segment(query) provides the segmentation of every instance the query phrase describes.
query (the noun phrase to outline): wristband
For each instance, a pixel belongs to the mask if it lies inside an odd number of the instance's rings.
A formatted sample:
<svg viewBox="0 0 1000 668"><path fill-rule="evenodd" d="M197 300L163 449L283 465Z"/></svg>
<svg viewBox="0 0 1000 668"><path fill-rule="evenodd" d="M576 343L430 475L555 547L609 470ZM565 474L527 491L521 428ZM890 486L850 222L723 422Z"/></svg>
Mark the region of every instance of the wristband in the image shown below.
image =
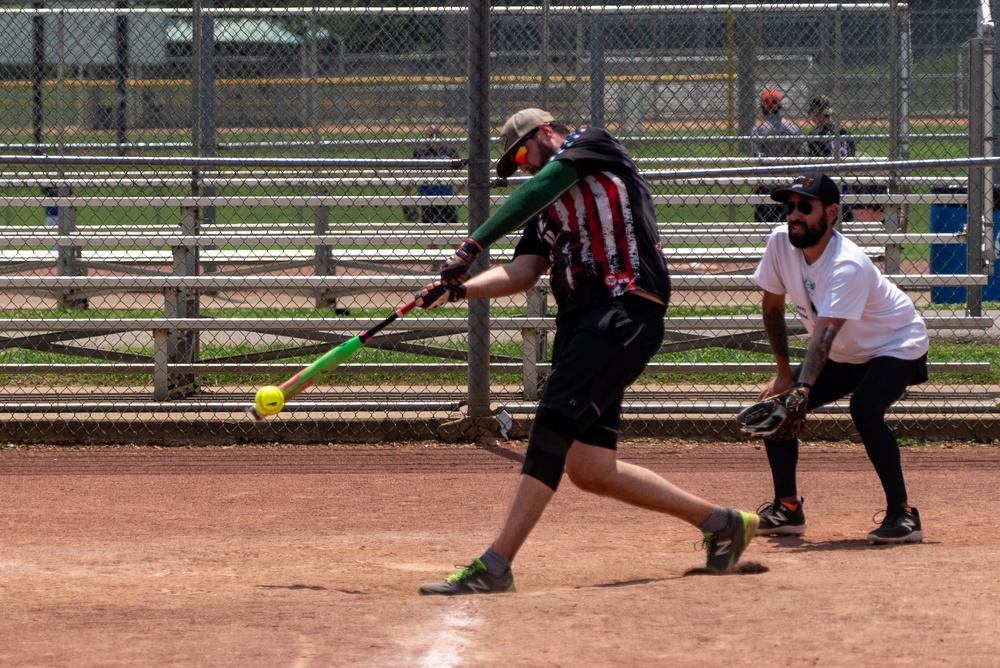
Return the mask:
<svg viewBox="0 0 1000 668"><path fill-rule="evenodd" d="M793 388L804 388L810 390L813 388L813 385L805 382L798 381L793 384Z"/></svg>

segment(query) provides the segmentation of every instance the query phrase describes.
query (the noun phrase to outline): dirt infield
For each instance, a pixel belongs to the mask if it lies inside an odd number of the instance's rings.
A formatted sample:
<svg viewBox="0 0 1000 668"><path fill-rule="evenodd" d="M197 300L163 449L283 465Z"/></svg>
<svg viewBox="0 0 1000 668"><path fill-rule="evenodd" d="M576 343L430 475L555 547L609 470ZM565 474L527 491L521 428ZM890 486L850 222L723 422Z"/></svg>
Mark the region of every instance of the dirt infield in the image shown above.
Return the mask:
<svg viewBox="0 0 1000 668"><path fill-rule="evenodd" d="M878 484L862 449L857 445L815 444L802 449L801 482L809 525L804 539L758 539L746 555L770 570L757 575L683 576L704 561L698 532L679 522L563 487L514 566L518 594L450 599L418 597L416 584L441 577L483 550L498 526L518 471L524 444L465 446L413 443L401 445L199 448L23 448L0 450L0 666L427 666L702 666L706 665L817 666L996 666L1000 660L1000 586L996 573L1000 542L995 510L1000 447L955 445L903 449L911 500L922 511L926 540L920 545L870 548L863 540L881 500ZM624 444L621 458L652 468L687 489L719 501L753 509L770 495L764 452L750 444L698 444L643 441Z"/></svg>

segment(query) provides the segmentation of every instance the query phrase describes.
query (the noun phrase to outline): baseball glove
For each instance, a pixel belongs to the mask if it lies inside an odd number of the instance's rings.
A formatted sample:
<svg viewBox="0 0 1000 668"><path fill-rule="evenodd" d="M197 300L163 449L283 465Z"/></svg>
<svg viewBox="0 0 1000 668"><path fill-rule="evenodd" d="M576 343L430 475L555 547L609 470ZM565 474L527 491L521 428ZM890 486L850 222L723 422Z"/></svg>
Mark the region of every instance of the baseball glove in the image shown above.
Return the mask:
<svg viewBox="0 0 1000 668"><path fill-rule="evenodd" d="M800 387L794 387L783 393L756 403L745 409L736 418L744 433L776 440L786 440L799 437L803 429L808 406L808 396L805 390Z"/></svg>

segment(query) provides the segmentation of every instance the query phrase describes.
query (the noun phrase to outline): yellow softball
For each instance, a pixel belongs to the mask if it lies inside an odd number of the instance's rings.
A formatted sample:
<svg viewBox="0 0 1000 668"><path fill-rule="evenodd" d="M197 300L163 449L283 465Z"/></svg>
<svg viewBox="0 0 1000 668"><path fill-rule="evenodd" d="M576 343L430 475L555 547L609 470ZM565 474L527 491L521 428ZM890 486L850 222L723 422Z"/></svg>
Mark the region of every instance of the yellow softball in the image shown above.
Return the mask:
<svg viewBox="0 0 1000 668"><path fill-rule="evenodd" d="M277 414L282 410L284 403L284 396L281 390L275 386L265 386L258 390L255 397L255 408L260 415L267 416Z"/></svg>

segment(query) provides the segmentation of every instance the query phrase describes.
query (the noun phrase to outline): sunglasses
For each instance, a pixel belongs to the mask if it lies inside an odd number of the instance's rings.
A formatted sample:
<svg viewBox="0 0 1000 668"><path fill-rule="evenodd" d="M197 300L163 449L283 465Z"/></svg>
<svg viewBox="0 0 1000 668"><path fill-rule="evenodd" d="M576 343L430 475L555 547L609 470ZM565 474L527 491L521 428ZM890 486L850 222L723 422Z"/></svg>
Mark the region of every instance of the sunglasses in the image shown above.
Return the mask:
<svg viewBox="0 0 1000 668"><path fill-rule="evenodd" d="M534 138L541 126L538 126L527 135L523 139L514 156L514 160L517 165L523 165L527 160L527 156L528 150L525 145L530 140Z"/></svg>
<svg viewBox="0 0 1000 668"><path fill-rule="evenodd" d="M785 215L789 215L795 211L796 209L804 215L808 215L812 213L814 206L813 202L809 200L801 200L797 202L786 202L783 204Z"/></svg>

